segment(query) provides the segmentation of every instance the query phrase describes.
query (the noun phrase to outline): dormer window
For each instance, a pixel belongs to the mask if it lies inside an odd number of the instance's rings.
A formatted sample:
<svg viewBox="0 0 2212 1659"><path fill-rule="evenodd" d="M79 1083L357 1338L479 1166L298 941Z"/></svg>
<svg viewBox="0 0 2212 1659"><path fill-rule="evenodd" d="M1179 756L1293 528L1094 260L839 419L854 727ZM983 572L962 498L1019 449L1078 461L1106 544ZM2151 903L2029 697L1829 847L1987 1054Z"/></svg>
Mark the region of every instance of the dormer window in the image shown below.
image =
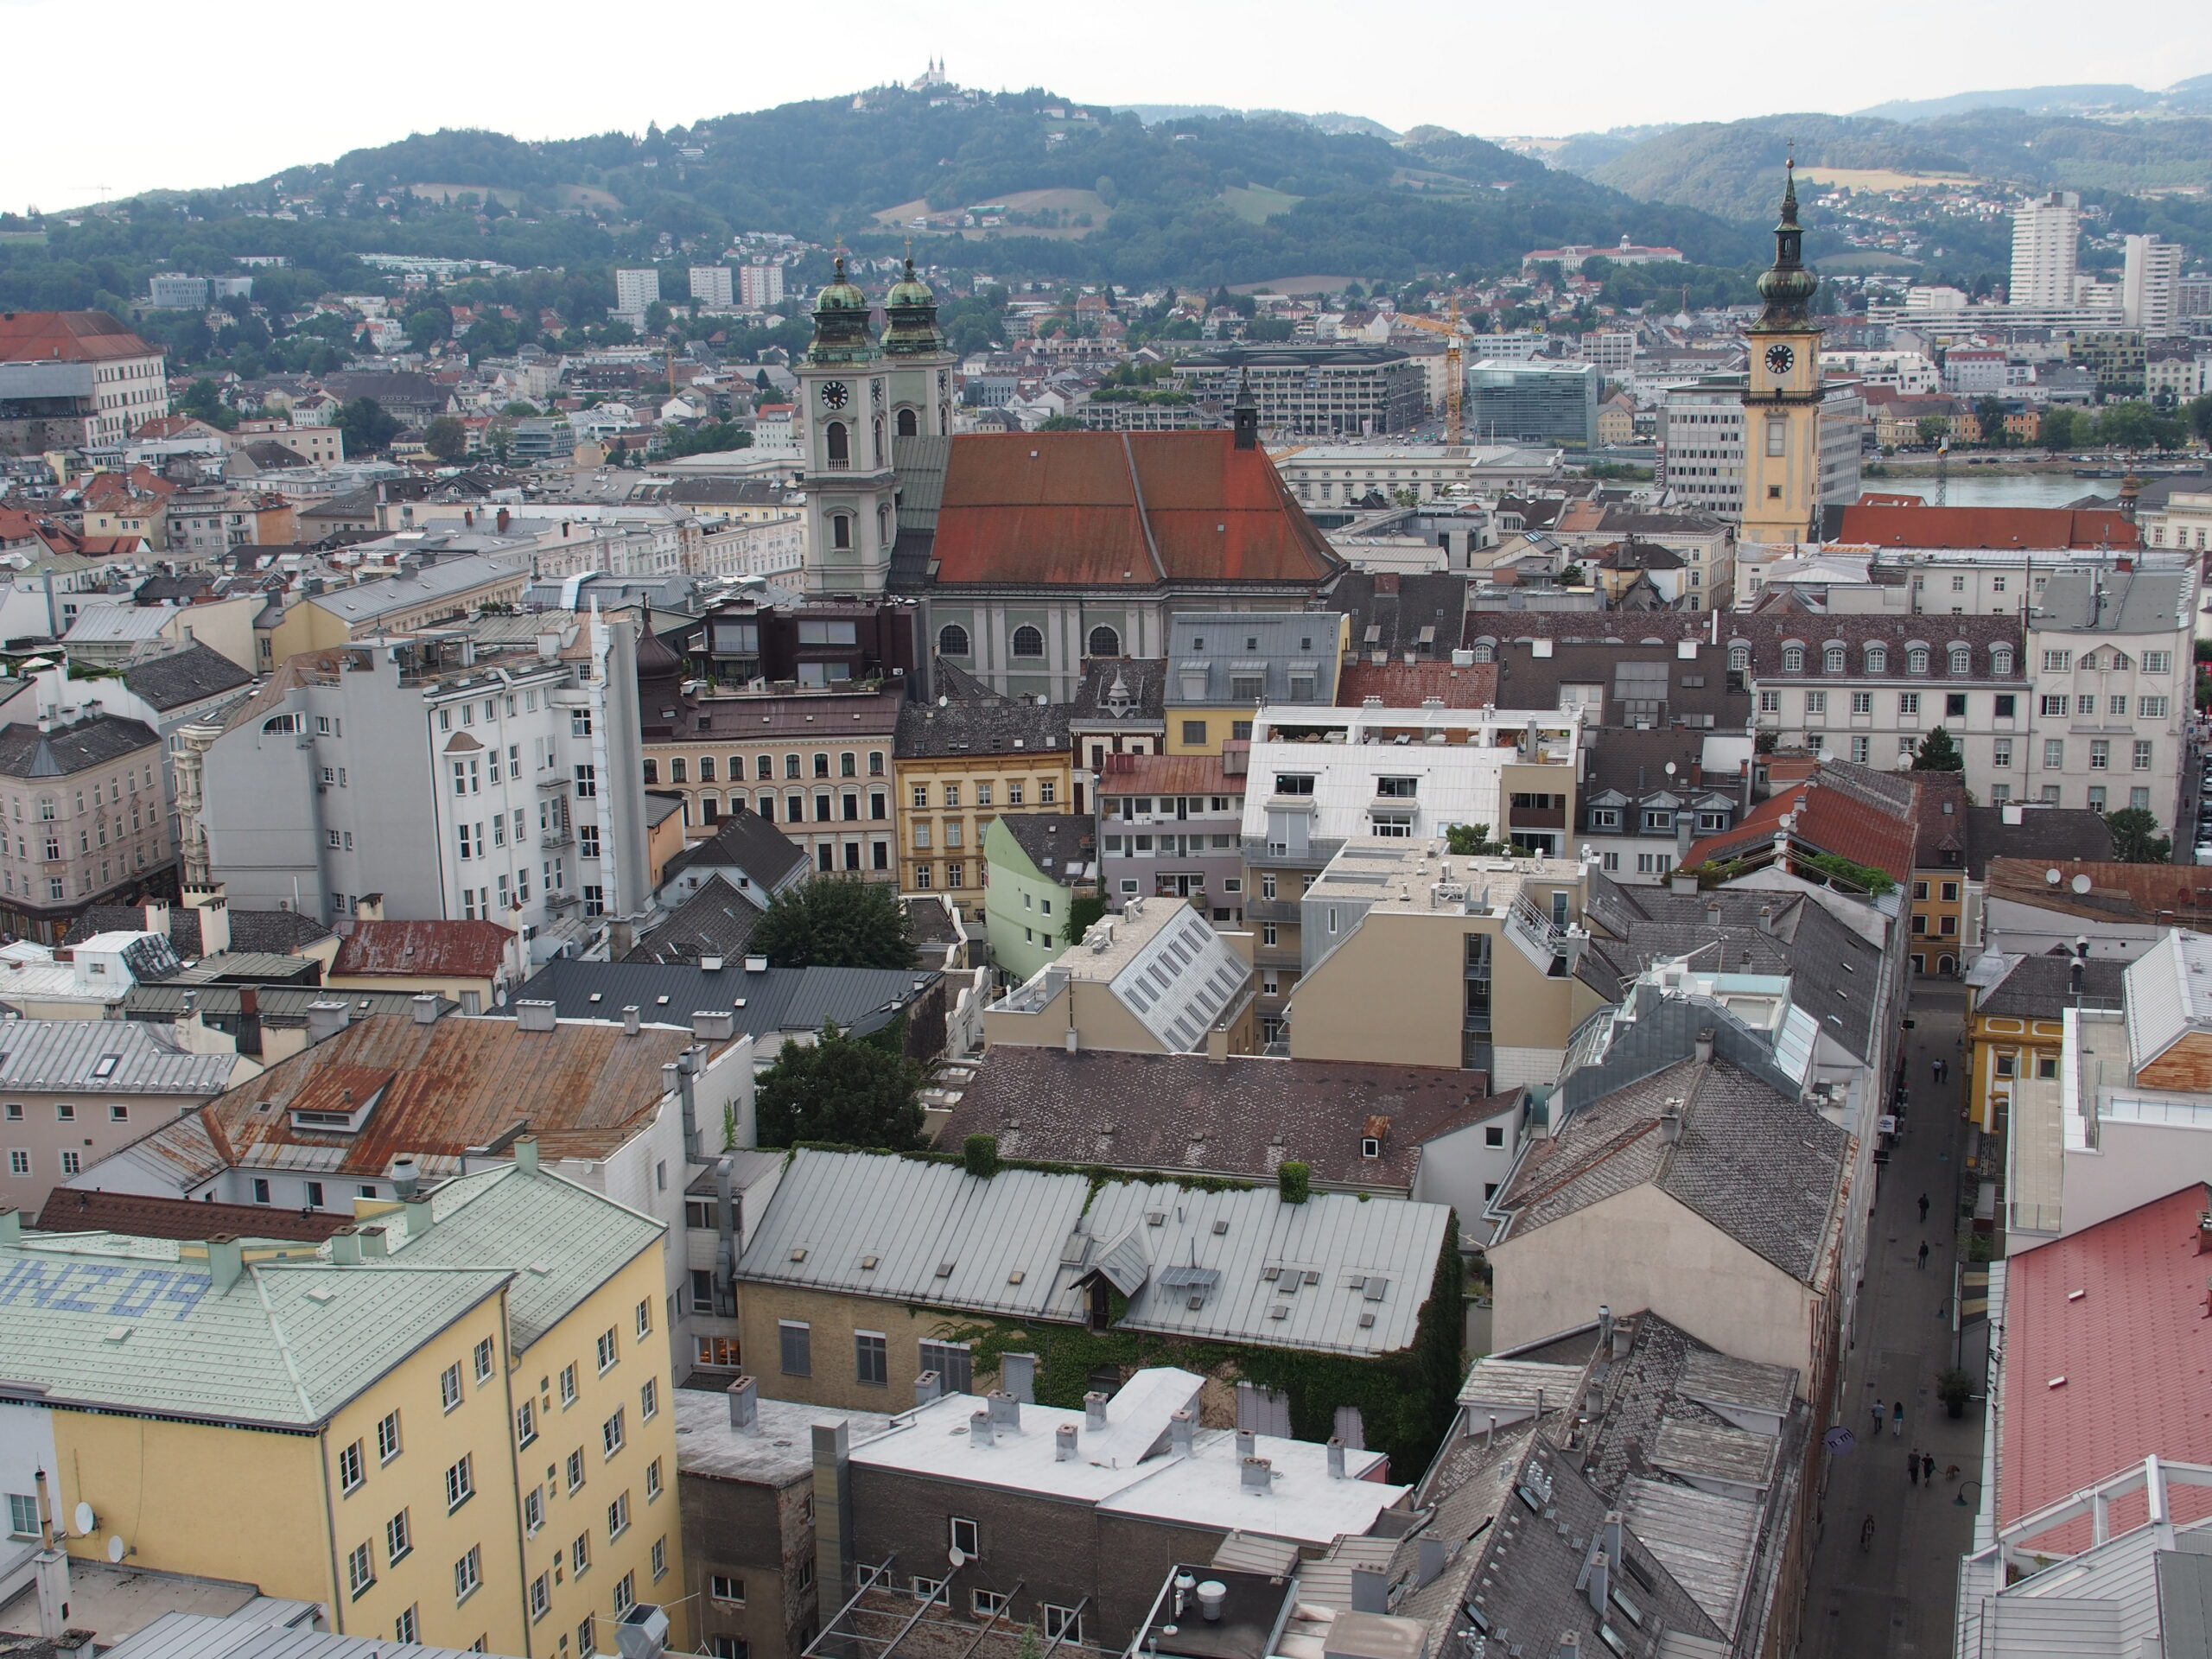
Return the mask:
<svg viewBox="0 0 2212 1659"><path fill-rule="evenodd" d="M1831 644L1825 648L1823 655L1824 671L1830 674L1842 674L1846 668L1846 651L1842 644Z"/></svg>
<svg viewBox="0 0 2212 1659"><path fill-rule="evenodd" d="M1882 675L1888 671L1887 651L1884 645L1869 645L1866 652L1866 671L1870 675Z"/></svg>
<svg viewBox="0 0 2212 1659"><path fill-rule="evenodd" d="M1791 642L1784 645L1782 656L1783 671L1789 673L1800 673L1803 671L1805 662L1805 648L1800 644Z"/></svg>
<svg viewBox="0 0 2212 1659"><path fill-rule="evenodd" d="M1927 675L1929 666L1929 649L1922 644L1908 647L1907 657L1908 673L1916 676Z"/></svg>
<svg viewBox="0 0 2212 1659"><path fill-rule="evenodd" d="M1731 645L1729 652L1728 664L1731 671L1739 672L1747 671L1751 665L1751 650L1747 644L1738 643Z"/></svg>
<svg viewBox="0 0 2212 1659"><path fill-rule="evenodd" d="M1963 643L1952 645L1948 652L1949 673L1955 677L1966 677L1972 671L1971 648Z"/></svg>

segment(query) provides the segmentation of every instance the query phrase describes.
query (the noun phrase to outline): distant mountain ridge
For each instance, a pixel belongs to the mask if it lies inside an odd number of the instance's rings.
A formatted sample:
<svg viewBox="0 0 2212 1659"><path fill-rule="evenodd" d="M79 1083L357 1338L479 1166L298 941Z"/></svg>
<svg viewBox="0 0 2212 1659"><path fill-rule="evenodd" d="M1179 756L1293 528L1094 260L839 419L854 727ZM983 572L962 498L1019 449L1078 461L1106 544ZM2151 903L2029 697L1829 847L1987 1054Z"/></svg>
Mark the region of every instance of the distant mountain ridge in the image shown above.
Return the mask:
<svg viewBox="0 0 2212 1659"><path fill-rule="evenodd" d="M1286 119L1305 123L1325 133L1363 135L1393 141L1401 134L1369 118L1335 111L1306 113L1262 108L1239 108L1216 105L1113 105L1114 111L1133 113L1147 126L1192 118L1214 118L1238 115L1249 119Z"/></svg>
<svg viewBox="0 0 2212 1659"><path fill-rule="evenodd" d="M1852 112L1858 116L1904 122L1926 121L1988 109L2011 109L2028 113L2094 115L2101 112L2212 112L2212 76L2201 76L2180 82L2163 92L2152 92L2128 84L2075 84L1964 92L1936 99L1893 100Z"/></svg>

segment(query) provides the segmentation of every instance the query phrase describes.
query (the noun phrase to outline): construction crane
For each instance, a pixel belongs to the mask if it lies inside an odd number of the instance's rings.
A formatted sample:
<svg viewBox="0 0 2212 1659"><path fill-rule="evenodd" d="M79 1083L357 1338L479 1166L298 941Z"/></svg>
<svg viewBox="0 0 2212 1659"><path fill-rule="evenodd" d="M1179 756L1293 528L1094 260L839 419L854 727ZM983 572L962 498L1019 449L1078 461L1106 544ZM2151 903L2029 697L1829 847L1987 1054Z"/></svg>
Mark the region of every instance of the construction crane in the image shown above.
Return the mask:
<svg viewBox="0 0 2212 1659"><path fill-rule="evenodd" d="M1447 319L1441 321L1420 315L1401 314L1395 321L1445 337L1446 372L1446 442L1456 446L1462 442L1463 374L1463 344L1465 338L1456 291L1450 300Z"/></svg>

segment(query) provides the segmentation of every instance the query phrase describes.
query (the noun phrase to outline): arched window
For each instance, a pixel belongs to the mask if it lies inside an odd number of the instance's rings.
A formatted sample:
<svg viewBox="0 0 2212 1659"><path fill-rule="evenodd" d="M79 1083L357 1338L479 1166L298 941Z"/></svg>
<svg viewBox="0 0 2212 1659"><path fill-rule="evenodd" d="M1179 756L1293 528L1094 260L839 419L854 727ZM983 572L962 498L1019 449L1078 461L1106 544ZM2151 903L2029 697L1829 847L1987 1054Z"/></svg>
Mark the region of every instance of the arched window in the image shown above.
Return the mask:
<svg viewBox="0 0 2212 1659"><path fill-rule="evenodd" d="M897 411L896 435L900 437L910 437L918 435L918 419L917 411L910 408L902 408Z"/></svg>
<svg viewBox="0 0 2212 1659"><path fill-rule="evenodd" d="M873 463L880 467L882 464L884 448L884 432L882 421L880 416L872 420L873 454Z"/></svg>
<svg viewBox="0 0 2212 1659"><path fill-rule="evenodd" d="M714 824L720 820L720 804L717 797L710 794L702 796L700 803L702 823Z"/></svg>
<svg viewBox="0 0 2212 1659"><path fill-rule="evenodd" d="M1993 648L1991 657L1991 669L1993 676L2000 677L2010 677L2013 671L2013 654L2010 646L2000 645Z"/></svg>
<svg viewBox="0 0 2212 1659"><path fill-rule="evenodd" d="M1731 671L1739 672L1747 671L1751 667L1751 651L1748 644L1736 643L1730 646L1728 665Z"/></svg>
<svg viewBox="0 0 2212 1659"><path fill-rule="evenodd" d="M1928 674L1929 667L1929 650L1925 645L1913 645L1908 648L1907 663L1909 673L1916 676Z"/></svg>
<svg viewBox="0 0 2212 1659"><path fill-rule="evenodd" d="M938 644L939 655L965 657L970 653L970 642L968 631L963 626L948 623L940 629Z"/></svg>
<svg viewBox="0 0 2212 1659"><path fill-rule="evenodd" d="M1042 658L1045 653L1043 637L1039 630L1032 626L1025 625L1014 630L1011 641L1011 654L1016 658Z"/></svg>
<svg viewBox="0 0 2212 1659"><path fill-rule="evenodd" d="M672 757L670 761L670 779L671 783L681 784L688 781L687 761L682 757Z"/></svg>
<svg viewBox="0 0 2212 1659"><path fill-rule="evenodd" d="M842 752L840 757L839 775L847 779L857 776L857 764L855 755L850 752Z"/></svg>
<svg viewBox="0 0 2212 1659"><path fill-rule="evenodd" d="M2093 671L2102 666L2097 652L2092 651L2082 655L2079 660L2078 666L2081 670Z"/></svg>
<svg viewBox="0 0 2212 1659"><path fill-rule="evenodd" d="M885 758L881 751L871 751L868 756L868 774L873 777L882 777L885 772Z"/></svg>
<svg viewBox="0 0 2212 1659"><path fill-rule="evenodd" d="M787 753L784 758L784 775L788 779L796 779L801 777L801 762L799 755L796 753Z"/></svg>
<svg viewBox="0 0 2212 1659"><path fill-rule="evenodd" d="M879 502L876 512L878 521L878 547L887 548L890 547L893 538L891 526L891 507L889 502Z"/></svg>
<svg viewBox="0 0 2212 1659"><path fill-rule="evenodd" d="M1845 671L1847 653L1844 646L1838 643L1832 643L1824 648L1823 656L1824 671L1832 674L1840 674Z"/></svg>
<svg viewBox="0 0 2212 1659"><path fill-rule="evenodd" d="M2125 652L2115 649L2113 653L2109 666L2113 670L2121 671L2128 670L2133 666L2133 661Z"/></svg>
<svg viewBox="0 0 2212 1659"><path fill-rule="evenodd" d="M1783 671L1790 673L1799 673L1804 671L1805 649L1802 645L1794 642L1784 644L1782 658Z"/></svg>
<svg viewBox="0 0 2212 1659"><path fill-rule="evenodd" d="M758 780L766 781L773 778L772 757L765 753L757 756L755 766L755 776Z"/></svg>
<svg viewBox="0 0 2212 1659"><path fill-rule="evenodd" d="M849 550L853 547L852 531L852 519L849 514L837 513L830 517L831 542L834 549Z"/></svg>
<svg viewBox="0 0 2212 1659"><path fill-rule="evenodd" d="M305 728L303 714L290 712L270 717L262 723L262 733L266 735L294 735L303 734Z"/></svg>
<svg viewBox="0 0 2212 1659"><path fill-rule="evenodd" d="M817 752L813 757L813 775L818 779L825 779L830 776L830 771L829 755L824 752Z"/></svg>
<svg viewBox="0 0 2212 1659"><path fill-rule="evenodd" d="M743 755L734 754L728 756L726 776L732 784L742 783L746 777L746 764Z"/></svg>
<svg viewBox="0 0 2212 1659"><path fill-rule="evenodd" d="M643 761L643 781L647 785L658 785L658 764L657 759L648 758Z"/></svg>
<svg viewBox="0 0 2212 1659"><path fill-rule="evenodd" d="M1121 655L1121 645L1117 630L1111 626L1102 626L1091 629L1089 637L1089 655L1100 658L1117 657Z"/></svg>
<svg viewBox="0 0 2212 1659"><path fill-rule="evenodd" d="M715 760L711 755L702 755L698 761L698 780L702 783L716 782Z"/></svg>
<svg viewBox="0 0 2212 1659"><path fill-rule="evenodd" d="M1964 644L1955 644L1948 649L1949 671L1955 677L1963 677L1972 673L1971 648Z"/></svg>
<svg viewBox="0 0 2212 1659"><path fill-rule="evenodd" d="M849 428L842 422L830 422L825 428L825 452L829 466L834 468L847 468L850 463Z"/></svg>
<svg viewBox="0 0 2212 1659"><path fill-rule="evenodd" d="M1471 648L1472 661L1480 664L1495 662L1495 646L1490 642L1479 642Z"/></svg>
<svg viewBox="0 0 2212 1659"><path fill-rule="evenodd" d="M1866 671L1871 675L1882 675L1888 671L1887 651L1885 645L1872 644L1867 646L1866 652Z"/></svg>

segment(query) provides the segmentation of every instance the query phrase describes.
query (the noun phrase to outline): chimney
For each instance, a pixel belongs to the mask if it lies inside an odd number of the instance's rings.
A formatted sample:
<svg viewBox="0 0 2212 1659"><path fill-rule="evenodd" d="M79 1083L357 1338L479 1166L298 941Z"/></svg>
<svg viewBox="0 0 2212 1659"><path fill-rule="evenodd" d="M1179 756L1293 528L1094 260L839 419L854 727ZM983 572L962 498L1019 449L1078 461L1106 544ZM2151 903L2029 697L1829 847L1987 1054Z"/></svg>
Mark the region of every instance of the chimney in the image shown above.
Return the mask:
<svg viewBox="0 0 2212 1659"><path fill-rule="evenodd" d="M1714 1059L1716 1042L1716 1031L1711 1027L1699 1031L1694 1040L1694 1052L1697 1064L1701 1066L1710 1066Z"/></svg>
<svg viewBox="0 0 2212 1659"><path fill-rule="evenodd" d="M2023 824L2024 820L2024 810L2022 804L2015 802L2006 802L2000 807L2001 822L2007 826L2018 826Z"/></svg>
<svg viewBox="0 0 2212 1659"><path fill-rule="evenodd" d="M851 1581L854 1558L852 1488L849 1455L850 1428L843 1419L811 1425L817 1576L823 1598L843 1598Z"/></svg>
<svg viewBox="0 0 2212 1659"><path fill-rule="evenodd" d="M1598 1327L1598 1348L1602 1351L1610 1349L1614 1328L1614 1320L1608 1305L1600 1305L1599 1311Z"/></svg>
<svg viewBox="0 0 2212 1659"><path fill-rule="evenodd" d="M635 946L635 927L633 923L626 919L615 918L609 921L607 929L608 960L613 963L625 960Z"/></svg>
<svg viewBox="0 0 2212 1659"><path fill-rule="evenodd" d="M1605 1515L1598 1541L1610 1562L1619 1562L1623 1558L1623 1532L1624 1518L1621 1510L1610 1510Z"/></svg>
<svg viewBox="0 0 2212 1659"><path fill-rule="evenodd" d="M1663 1112L1659 1119L1659 1140L1662 1147L1671 1147L1679 1143L1682 1129L1682 1118L1679 1109Z"/></svg>
<svg viewBox="0 0 2212 1659"><path fill-rule="evenodd" d="M719 974L724 967L725 959L721 954L702 954L698 965L702 973Z"/></svg>
<svg viewBox="0 0 2212 1659"><path fill-rule="evenodd" d="M626 1035L632 1036L639 1035L641 1029L641 1012L639 1005L626 1005L621 1011Z"/></svg>
<svg viewBox="0 0 2212 1659"><path fill-rule="evenodd" d="M495 529L498 533L504 534L507 531L511 518L510 510L503 505L498 509L495 520Z"/></svg>
<svg viewBox="0 0 2212 1659"><path fill-rule="evenodd" d="M686 1161L693 1164L706 1161L701 1148L701 1132L698 1126L696 1092L694 1081L699 1067L697 1049L687 1047L672 1065L675 1090L679 1094L682 1133ZM671 1065L663 1065L664 1084L667 1084Z"/></svg>
<svg viewBox="0 0 2212 1659"><path fill-rule="evenodd" d="M1770 904L1761 906L1759 912L1759 925L1762 931L1770 935L1776 931L1776 921L1774 906Z"/></svg>
<svg viewBox="0 0 2212 1659"><path fill-rule="evenodd" d="M1425 1533L1418 1541L1418 1573L1416 1587L1424 1586L1440 1576L1446 1566L1447 1552L1443 1539Z"/></svg>
<svg viewBox="0 0 2212 1659"><path fill-rule="evenodd" d="M219 1294L226 1292L241 1278L244 1269L243 1243L235 1235L217 1234L207 1242L207 1248L212 1290Z"/></svg>
<svg viewBox="0 0 2212 1659"><path fill-rule="evenodd" d="M1675 815L1676 862L1686 861L1694 838L1695 813L1688 809L1678 809Z"/></svg>
<svg viewBox="0 0 2212 1659"><path fill-rule="evenodd" d="M969 1414L969 1435L971 1448L986 1448L993 1446L995 1443L992 1414L988 1409L977 1409Z"/></svg>
<svg viewBox="0 0 2212 1659"><path fill-rule="evenodd" d="M319 1001L309 1005L307 1010L308 1037L310 1046L321 1043L345 1030L350 1022L350 1004L341 1001Z"/></svg>
<svg viewBox="0 0 2212 1659"><path fill-rule="evenodd" d="M245 985L238 990L238 1027L236 1042L238 1053L257 1057L262 1053L262 1034L257 988Z"/></svg>
<svg viewBox="0 0 2212 1659"><path fill-rule="evenodd" d="M424 1025L435 1024L439 1016L439 997L434 994L416 994L410 1002L414 1023ZM555 1005L548 1002L545 1006L550 1011ZM550 1023L542 1028L551 1029Z"/></svg>
<svg viewBox="0 0 2212 1659"><path fill-rule="evenodd" d="M350 1226L339 1229L330 1236L331 1261L335 1265L356 1265L361 1261L360 1243L357 1229Z"/></svg>
<svg viewBox="0 0 2212 1659"><path fill-rule="evenodd" d="M1606 1553L1601 1549L1593 1554L1589 1563L1586 1581L1586 1589L1592 1609L1602 1616L1605 1612L1610 1580L1610 1562Z"/></svg>
<svg viewBox="0 0 2212 1659"><path fill-rule="evenodd" d="M1236 1454L1239 1459L1249 1459L1256 1454L1256 1437L1254 1430L1240 1427L1236 1432Z"/></svg>
<svg viewBox="0 0 2212 1659"><path fill-rule="evenodd" d="M1352 1611L1381 1614L1388 1614L1388 1579L1384 1570L1376 1567L1354 1566L1351 1572Z"/></svg>
<svg viewBox="0 0 2212 1659"><path fill-rule="evenodd" d="M757 1381L749 1375L738 1377L727 1389L730 1425L734 1428L751 1435L759 1433Z"/></svg>
<svg viewBox="0 0 2212 1659"><path fill-rule="evenodd" d="M533 1134L524 1134L512 1143L515 1166L521 1175L528 1179L536 1179L540 1172L538 1141Z"/></svg>
<svg viewBox="0 0 2212 1659"><path fill-rule="evenodd" d="M1054 1441L1055 1460L1060 1462L1075 1460L1077 1456L1078 1432L1075 1425L1064 1423L1056 1427Z"/></svg>
<svg viewBox="0 0 2212 1659"><path fill-rule="evenodd" d="M730 1008L695 1010L690 1019L694 1035L702 1041L726 1041L734 1035L734 1014Z"/></svg>
<svg viewBox="0 0 2212 1659"><path fill-rule="evenodd" d="M1018 1403L1035 1404L1034 1386L1037 1357L1033 1354L1002 1353L1001 1357L1001 1382L1002 1389Z"/></svg>
<svg viewBox="0 0 2212 1659"><path fill-rule="evenodd" d="M1560 1635L1552 1659L1580 1659L1581 1646L1579 1634L1567 1630Z"/></svg>
<svg viewBox="0 0 2212 1659"><path fill-rule="evenodd" d="M913 1385L914 1405L918 1408L929 1405L939 1398L942 1393L941 1379L938 1372L931 1370L918 1373Z"/></svg>
<svg viewBox="0 0 2212 1659"><path fill-rule="evenodd" d="M1002 1432L1010 1435L1020 1433L1020 1402L1004 1389L993 1391L986 1399L988 1413L995 1433Z"/></svg>
<svg viewBox="0 0 2212 1659"><path fill-rule="evenodd" d="M1196 1420L1193 1413L1185 1408L1171 1414L1169 1427L1171 1449L1175 1454L1187 1458L1192 1454Z"/></svg>
<svg viewBox="0 0 2212 1659"><path fill-rule="evenodd" d="M518 1029L524 1032L548 1033L556 1029L556 1005L555 1001L536 999L518 999L515 1003Z"/></svg>
<svg viewBox="0 0 2212 1659"><path fill-rule="evenodd" d="M416 1160L411 1154L401 1154L391 1161L391 1173L396 1196L404 1201L415 1198L420 1186Z"/></svg>
<svg viewBox="0 0 2212 1659"><path fill-rule="evenodd" d="M1271 1491L1272 1475L1272 1462L1269 1459L1248 1456L1240 1460L1240 1488L1246 1492L1264 1493Z"/></svg>
<svg viewBox="0 0 2212 1659"><path fill-rule="evenodd" d="M405 1214L408 1224L408 1236L410 1241L424 1236L432 1230L435 1220L431 1194L418 1192L406 1201Z"/></svg>
<svg viewBox="0 0 2212 1659"><path fill-rule="evenodd" d="M1338 1481L1346 1478L1345 1447L1340 1437L1332 1436L1327 1443L1326 1452L1328 1478Z"/></svg>
<svg viewBox="0 0 2212 1659"><path fill-rule="evenodd" d="M379 1224L359 1229L362 1256L365 1260L385 1258L388 1255L388 1240L385 1229Z"/></svg>
<svg viewBox="0 0 2212 1659"><path fill-rule="evenodd" d="M769 960L765 955L749 954L745 958L744 970L748 975L766 973L769 969Z"/></svg>
<svg viewBox="0 0 2212 1659"><path fill-rule="evenodd" d="M2212 1255L2212 1210L2199 1213L2196 1236L2196 1255Z"/></svg>
<svg viewBox="0 0 2212 1659"><path fill-rule="evenodd" d="M1611 1338L1612 1359L1624 1361L1628 1356L1632 1338L1632 1326L1627 1323L1616 1321L1612 1326Z"/></svg>
<svg viewBox="0 0 2212 1659"><path fill-rule="evenodd" d="M1084 1398L1086 1431L1094 1433L1105 1432L1109 1426L1107 1408L1109 1397L1106 1394L1094 1390L1086 1393Z"/></svg>

